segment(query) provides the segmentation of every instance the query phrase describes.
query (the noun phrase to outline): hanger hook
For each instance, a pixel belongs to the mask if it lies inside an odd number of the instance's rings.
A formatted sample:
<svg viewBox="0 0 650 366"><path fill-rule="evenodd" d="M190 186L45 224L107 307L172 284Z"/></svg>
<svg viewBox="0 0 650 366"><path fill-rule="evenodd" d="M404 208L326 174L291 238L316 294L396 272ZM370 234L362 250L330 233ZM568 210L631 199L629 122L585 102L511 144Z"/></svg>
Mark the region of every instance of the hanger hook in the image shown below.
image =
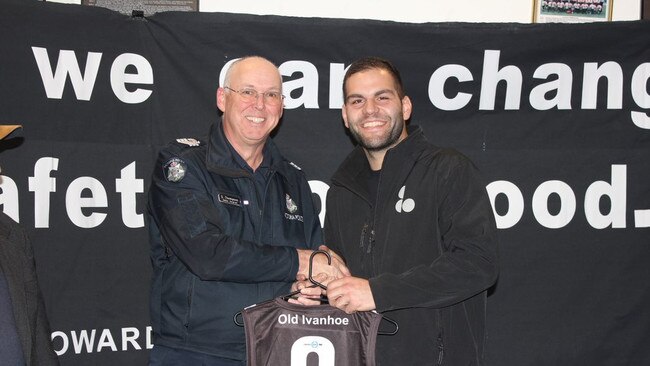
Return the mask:
<svg viewBox="0 0 650 366"><path fill-rule="evenodd" d="M331 265L331 255L326 251L320 250L316 250L310 255L309 266L309 281L315 285L316 285L325 290L327 290L327 287L321 283L315 280L312 276L313 259L315 255L319 254L323 254L327 256L328 260L328 265Z"/></svg>

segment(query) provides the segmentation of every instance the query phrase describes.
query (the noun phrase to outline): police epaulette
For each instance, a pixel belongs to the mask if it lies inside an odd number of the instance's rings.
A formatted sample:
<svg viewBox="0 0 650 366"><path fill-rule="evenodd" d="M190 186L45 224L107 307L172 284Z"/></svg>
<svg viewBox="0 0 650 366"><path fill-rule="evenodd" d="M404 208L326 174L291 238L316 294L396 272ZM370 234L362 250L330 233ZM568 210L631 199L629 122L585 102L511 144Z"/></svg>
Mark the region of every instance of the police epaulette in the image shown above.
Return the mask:
<svg viewBox="0 0 650 366"><path fill-rule="evenodd" d="M197 147L202 145L202 143L201 141L194 138L179 138L175 140L177 143L185 145L192 147Z"/></svg>

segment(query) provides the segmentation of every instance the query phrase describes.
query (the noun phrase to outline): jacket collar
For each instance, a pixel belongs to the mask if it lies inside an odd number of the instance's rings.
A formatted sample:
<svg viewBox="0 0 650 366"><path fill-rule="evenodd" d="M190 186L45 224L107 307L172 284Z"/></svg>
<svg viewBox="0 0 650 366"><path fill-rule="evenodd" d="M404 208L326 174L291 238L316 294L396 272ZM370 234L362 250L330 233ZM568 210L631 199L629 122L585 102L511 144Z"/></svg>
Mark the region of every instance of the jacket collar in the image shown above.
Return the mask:
<svg viewBox="0 0 650 366"><path fill-rule="evenodd" d="M207 146L206 159L206 163L208 170L224 176L235 177L251 177L250 173L241 167L235 159L236 152L230 147L223 131L222 122L220 118L218 121L211 125L209 140ZM281 154L279 150L270 137L266 140L265 147L265 157L270 157L269 165L272 171L276 171L286 177L288 175L289 163Z"/></svg>
<svg viewBox="0 0 650 366"><path fill-rule="evenodd" d="M427 140L422 130L419 126L407 126L408 136L400 143L386 152L382 166L381 185L384 187L388 180L401 180L402 171L409 171L428 144ZM371 170L366 156L361 146L357 146L342 163L332 177L332 183L344 186L367 199L369 195L367 187L367 183ZM391 171L390 175L382 174L387 171Z"/></svg>

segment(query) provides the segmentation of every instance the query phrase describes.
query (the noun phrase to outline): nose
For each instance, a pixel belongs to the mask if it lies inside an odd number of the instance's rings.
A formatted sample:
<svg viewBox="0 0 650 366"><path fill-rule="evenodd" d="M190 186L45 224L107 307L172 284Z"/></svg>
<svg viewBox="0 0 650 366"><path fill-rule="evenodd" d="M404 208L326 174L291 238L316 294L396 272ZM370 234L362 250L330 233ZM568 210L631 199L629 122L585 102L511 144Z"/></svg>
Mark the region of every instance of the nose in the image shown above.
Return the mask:
<svg viewBox="0 0 650 366"><path fill-rule="evenodd" d="M264 108L265 103L265 99L264 94L260 93L258 93L255 100L255 108L260 110Z"/></svg>
<svg viewBox="0 0 650 366"><path fill-rule="evenodd" d="M363 107L363 110L365 114L370 115L374 114L377 110L377 106L374 99L372 98L370 98L366 100Z"/></svg>

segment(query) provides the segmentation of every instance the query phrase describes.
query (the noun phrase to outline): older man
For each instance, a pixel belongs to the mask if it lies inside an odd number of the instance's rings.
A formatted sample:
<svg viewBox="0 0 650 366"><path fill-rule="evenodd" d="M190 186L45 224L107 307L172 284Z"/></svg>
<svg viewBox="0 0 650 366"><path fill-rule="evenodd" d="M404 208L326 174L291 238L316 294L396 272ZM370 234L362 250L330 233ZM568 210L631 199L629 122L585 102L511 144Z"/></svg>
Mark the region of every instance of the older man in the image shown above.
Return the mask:
<svg viewBox="0 0 650 366"><path fill-rule="evenodd" d="M217 90L217 106L223 113L222 119L213 125L206 141L179 138L161 151L153 175L148 205L152 263L154 271L151 299L151 310L154 333L154 346L150 358L151 365L243 365L245 358L244 331L233 323L233 316L244 307L289 292L292 281L306 279L309 254L322 243L320 226L308 184L302 171L282 156L269 136L278 124L283 112L282 79L277 67L264 58L254 56L241 59L233 63L226 74L224 86ZM328 266L323 256L316 256L315 272L340 277L348 270L335 259L333 266Z"/></svg>

